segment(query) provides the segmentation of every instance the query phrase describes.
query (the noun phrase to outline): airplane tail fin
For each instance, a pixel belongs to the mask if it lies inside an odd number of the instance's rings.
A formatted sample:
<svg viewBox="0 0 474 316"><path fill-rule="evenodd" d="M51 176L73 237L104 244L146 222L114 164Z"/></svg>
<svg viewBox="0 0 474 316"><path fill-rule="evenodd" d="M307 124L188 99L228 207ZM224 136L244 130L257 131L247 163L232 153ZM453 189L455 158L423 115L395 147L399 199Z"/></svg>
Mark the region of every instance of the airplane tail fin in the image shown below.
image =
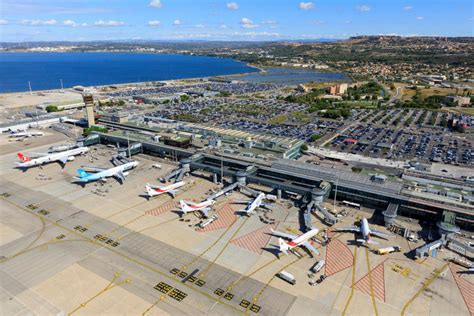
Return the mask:
<svg viewBox="0 0 474 316"><path fill-rule="evenodd" d="M31 158L25 155L24 155L20 152L18 153L17 154L18 158L23 162L26 162L31 160Z"/></svg>
<svg viewBox="0 0 474 316"><path fill-rule="evenodd" d="M184 200L180 200L179 204L180 206L181 211L185 214L189 212L191 210L189 206Z"/></svg>
<svg viewBox="0 0 474 316"><path fill-rule="evenodd" d="M173 198L177 197L176 196L177 191L175 190L169 190L168 193L172 195Z"/></svg>
<svg viewBox="0 0 474 316"><path fill-rule="evenodd" d="M153 192L153 190L149 184L147 183L145 186L146 192L150 197L154 195Z"/></svg>
<svg viewBox="0 0 474 316"><path fill-rule="evenodd" d="M279 238L279 245L280 251L286 254L287 255L288 255L289 245L281 238Z"/></svg>
<svg viewBox="0 0 474 316"><path fill-rule="evenodd" d="M77 169L77 172L82 180L84 178L88 176L89 176L89 172L88 174L85 170L81 169Z"/></svg>

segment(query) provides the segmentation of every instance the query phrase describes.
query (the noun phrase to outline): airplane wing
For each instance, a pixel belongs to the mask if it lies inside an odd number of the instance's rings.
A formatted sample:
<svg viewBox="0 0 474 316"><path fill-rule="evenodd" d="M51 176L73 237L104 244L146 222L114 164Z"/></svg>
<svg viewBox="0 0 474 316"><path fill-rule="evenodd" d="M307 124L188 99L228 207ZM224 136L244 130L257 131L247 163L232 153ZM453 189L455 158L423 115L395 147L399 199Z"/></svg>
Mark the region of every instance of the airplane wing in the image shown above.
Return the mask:
<svg viewBox="0 0 474 316"><path fill-rule="evenodd" d="M67 160L68 162L68 156L64 156L57 159L57 160L63 164L63 165L66 164Z"/></svg>
<svg viewBox="0 0 474 316"><path fill-rule="evenodd" d="M232 201L232 204L249 204L249 203L248 199L247 201L240 200L239 200Z"/></svg>
<svg viewBox="0 0 474 316"><path fill-rule="evenodd" d="M118 171L120 172L115 173L113 176L117 179L122 183L124 182L125 178L125 177L122 171Z"/></svg>
<svg viewBox="0 0 474 316"><path fill-rule="evenodd" d="M293 239L297 238L299 236L294 235L281 232L277 231L276 231L272 229L272 233L271 234L275 236L281 237L292 240Z"/></svg>
<svg viewBox="0 0 474 316"><path fill-rule="evenodd" d="M359 233L360 232L360 228L356 226L348 226L346 227L337 228L333 231L346 231L355 232Z"/></svg>
<svg viewBox="0 0 474 316"><path fill-rule="evenodd" d="M88 172L99 172L107 170L108 169L102 168L91 166L82 166L82 170L83 169Z"/></svg>
<svg viewBox="0 0 474 316"><path fill-rule="evenodd" d="M309 250L311 252L316 253L314 254L319 254L319 251L316 250L310 243L311 242L306 241L306 242L301 245L303 246Z"/></svg>
<svg viewBox="0 0 474 316"><path fill-rule="evenodd" d="M388 234L380 232L376 230L371 229L370 232L370 234L381 238L386 239L391 238L392 236Z"/></svg>

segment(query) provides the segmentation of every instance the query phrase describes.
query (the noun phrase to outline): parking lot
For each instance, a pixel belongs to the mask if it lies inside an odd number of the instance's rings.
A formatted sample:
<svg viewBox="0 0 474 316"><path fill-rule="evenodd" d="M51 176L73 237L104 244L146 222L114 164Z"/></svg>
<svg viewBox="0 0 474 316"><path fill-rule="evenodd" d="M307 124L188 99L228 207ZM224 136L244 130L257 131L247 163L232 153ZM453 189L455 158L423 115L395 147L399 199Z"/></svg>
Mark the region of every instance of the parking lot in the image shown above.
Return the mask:
<svg viewBox="0 0 474 316"><path fill-rule="evenodd" d="M436 131L426 128L417 129L413 128L398 129L378 126L360 124L348 129L344 135L339 135L328 145L331 149L374 157L402 160L415 158L421 161L441 162L449 164L472 165L474 161L473 150L474 143L471 135L468 134L463 137L442 131Z"/></svg>

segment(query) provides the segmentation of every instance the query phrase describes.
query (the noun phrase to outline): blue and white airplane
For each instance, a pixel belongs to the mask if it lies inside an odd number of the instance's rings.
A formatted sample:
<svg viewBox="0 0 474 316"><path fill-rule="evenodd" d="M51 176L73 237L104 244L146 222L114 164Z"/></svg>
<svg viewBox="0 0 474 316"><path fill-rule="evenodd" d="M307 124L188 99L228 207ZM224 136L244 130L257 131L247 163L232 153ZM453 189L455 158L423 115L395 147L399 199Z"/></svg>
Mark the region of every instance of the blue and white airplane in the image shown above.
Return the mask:
<svg viewBox="0 0 474 316"><path fill-rule="evenodd" d="M128 170L135 168L139 164L137 161L133 161L108 169L95 168L96 173L89 173L82 169L76 169L80 177L74 177L76 183L86 183L99 180L102 181L106 181L106 178L111 177L115 177L121 184L124 182L125 178L128 174Z"/></svg>

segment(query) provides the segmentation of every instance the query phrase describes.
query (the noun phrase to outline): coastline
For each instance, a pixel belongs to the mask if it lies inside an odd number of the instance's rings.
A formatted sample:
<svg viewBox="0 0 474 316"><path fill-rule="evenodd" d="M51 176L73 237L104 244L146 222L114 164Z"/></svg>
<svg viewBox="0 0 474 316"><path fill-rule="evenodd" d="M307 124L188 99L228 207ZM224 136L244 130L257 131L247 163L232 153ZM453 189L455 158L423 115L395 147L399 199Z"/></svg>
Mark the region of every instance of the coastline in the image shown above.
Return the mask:
<svg viewBox="0 0 474 316"><path fill-rule="evenodd" d="M234 58L214 56L196 55L177 53L165 53L143 52L111 52L95 51L73 52L38 52L16 51L0 51L0 54L5 53L22 53L26 54L43 53L47 54L52 53L104 53L113 54L117 53L136 54L159 55L176 55L180 56L203 57L221 59L227 59L237 63L243 64L248 68L256 69L253 71L249 71L218 75L213 75L194 77L186 77L175 79L154 80L148 81L134 81L119 83L113 83L93 85L85 85L77 84L73 86L62 89L61 88L49 89L40 89L31 91L33 94L38 93L56 92L64 90L70 90L75 91L74 86L81 86L87 89L99 89L111 86L138 85L147 85L155 83L153 82L171 83L183 80L200 80L212 78L223 78L229 76L243 76L255 73L264 72L264 70L248 63L238 60ZM0 91L0 95L17 94L25 93L30 94L29 90L24 90L22 91Z"/></svg>

